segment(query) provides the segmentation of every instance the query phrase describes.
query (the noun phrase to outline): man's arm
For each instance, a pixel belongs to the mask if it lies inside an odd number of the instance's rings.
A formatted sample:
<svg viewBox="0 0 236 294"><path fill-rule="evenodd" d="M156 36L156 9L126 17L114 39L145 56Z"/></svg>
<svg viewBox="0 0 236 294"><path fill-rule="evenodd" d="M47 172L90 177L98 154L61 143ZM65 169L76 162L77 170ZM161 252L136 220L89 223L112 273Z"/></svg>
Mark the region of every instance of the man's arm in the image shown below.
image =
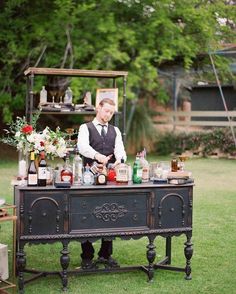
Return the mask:
<svg viewBox="0 0 236 294"><path fill-rule="evenodd" d="M90 146L89 141L89 133L88 128L86 124L82 124L79 129L77 146L80 154L84 156L85 157L89 158L94 159L95 155L97 152Z"/></svg>
<svg viewBox="0 0 236 294"><path fill-rule="evenodd" d="M125 162L127 158L127 157L123 142L122 137L120 130L116 127L115 126L116 135L117 133L115 143L114 154L116 159L116 163L120 163L122 158L123 158Z"/></svg>

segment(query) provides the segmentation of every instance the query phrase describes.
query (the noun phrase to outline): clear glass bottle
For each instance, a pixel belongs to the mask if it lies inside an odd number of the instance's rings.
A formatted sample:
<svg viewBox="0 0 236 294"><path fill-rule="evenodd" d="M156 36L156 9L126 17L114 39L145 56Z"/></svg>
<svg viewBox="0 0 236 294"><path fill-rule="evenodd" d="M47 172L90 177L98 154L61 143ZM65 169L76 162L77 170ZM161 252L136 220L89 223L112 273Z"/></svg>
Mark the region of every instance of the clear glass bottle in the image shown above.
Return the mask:
<svg viewBox="0 0 236 294"><path fill-rule="evenodd" d="M85 167L85 169L83 175L83 184L86 185L93 185L94 183L94 176L92 172L91 173L90 168L88 164Z"/></svg>
<svg viewBox="0 0 236 294"><path fill-rule="evenodd" d="M65 92L64 103L65 104L72 104L73 96L73 95L72 91L70 87L69 86Z"/></svg>
<svg viewBox="0 0 236 294"><path fill-rule="evenodd" d="M138 154L137 153L136 158L133 166L133 170L132 179L134 184L137 184L142 182L142 167L140 162L140 158Z"/></svg>
<svg viewBox="0 0 236 294"><path fill-rule="evenodd" d="M149 180L150 171L150 167L148 161L146 159L146 151L144 148L144 152L143 150L141 157L140 155L140 161L142 168L142 182L148 182Z"/></svg>
<svg viewBox="0 0 236 294"><path fill-rule="evenodd" d="M46 104L47 102L47 89L46 91L45 86L43 86L41 91L40 92L40 104Z"/></svg>
<svg viewBox="0 0 236 294"><path fill-rule="evenodd" d="M72 168L70 164L69 154L66 155L65 163L62 170L61 171L61 181L66 182L71 182L69 183L73 184L73 177Z"/></svg>
<svg viewBox="0 0 236 294"><path fill-rule="evenodd" d="M116 182L122 184L122 183L127 184L129 180L129 168L127 164L123 162L125 161L124 160L122 157L121 162L121 163L117 165L116 170Z"/></svg>
<svg viewBox="0 0 236 294"><path fill-rule="evenodd" d="M45 152L43 151L41 152L40 153L40 159L38 167L38 186L46 186L47 178L47 164L45 158Z"/></svg>
<svg viewBox="0 0 236 294"><path fill-rule="evenodd" d="M73 159L73 184L76 185L81 185L82 183L82 169L83 165L82 162L82 158L80 157L78 149L76 149L74 158Z"/></svg>
<svg viewBox="0 0 236 294"><path fill-rule="evenodd" d="M31 152L30 155L30 162L27 174L28 175L27 180L27 185L30 186L37 186L38 182L38 177L37 170L35 162L35 156L34 152Z"/></svg>

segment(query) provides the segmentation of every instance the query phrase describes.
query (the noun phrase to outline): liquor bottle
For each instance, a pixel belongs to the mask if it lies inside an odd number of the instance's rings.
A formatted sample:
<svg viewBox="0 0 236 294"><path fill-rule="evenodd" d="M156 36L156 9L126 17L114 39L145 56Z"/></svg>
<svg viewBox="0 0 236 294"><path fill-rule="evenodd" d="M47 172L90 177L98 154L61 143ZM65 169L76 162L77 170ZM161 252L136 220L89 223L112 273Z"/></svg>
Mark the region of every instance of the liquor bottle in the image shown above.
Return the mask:
<svg viewBox="0 0 236 294"><path fill-rule="evenodd" d="M45 86L43 86L41 91L40 92L40 104L46 104L47 102L47 89L46 91Z"/></svg>
<svg viewBox="0 0 236 294"><path fill-rule="evenodd" d="M72 104L72 101L73 95L72 91L70 87L69 86L65 92L64 103L65 104Z"/></svg>
<svg viewBox="0 0 236 294"><path fill-rule="evenodd" d="M116 170L116 182L121 184L124 183L122 184L127 184L129 180L129 169L128 165L124 163L124 159L122 157L121 162L121 163L117 165Z"/></svg>
<svg viewBox="0 0 236 294"><path fill-rule="evenodd" d="M82 166L83 168L82 162L82 158L80 157L78 149L76 149L75 154L73 161L73 184L76 185L81 185L82 183Z"/></svg>
<svg viewBox="0 0 236 294"><path fill-rule="evenodd" d="M134 184L137 184L142 182L142 167L141 167L139 154L137 154L136 157L133 167L133 172L132 179Z"/></svg>
<svg viewBox="0 0 236 294"><path fill-rule="evenodd" d="M171 162L171 171L173 172L177 172L178 170L178 160L174 157Z"/></svg>
<svg viewBox="0 0 236 294"><path fill-rule="evenodd" d="M70 182L71 186L73 182L73 176L72 169L70 163L69 154L66 155L65 163L62 170L61 171L61 181L66 182Z"/></svg>
<svg viewBox="0 0 236 294"><path fill-rule="evenodd" d="M47 172L46 167L47 169L47 164L45 158L45 154L43 150L41 153L40 151L40 159L38 167L38 186L46 186L47 178Z"/></svg>
<svg viewBox="0 0 236 294"><path fill-rule="evenodd" d="M107 178L108 181L112 182L116 181L116 171L113 165L114 164L109 163L108 165Z"/></svg>
<svg viewBox="0 0 236 294"><path fill-rule="evenodd" d="M92 172L91 173L90 168L88 164L85 167L85 169L83 175L83 184L86 185L93 185L94 181L94 176Z"/></svg>
<svg viewBox="0 0 236 294"><path fill-rule="evenodd" d="M148 161L146 159L146 150L144 149L142 153L141 151L140 161L142 168L142 182L148 182L149 180L150 169Z"/></svg>
<svg viewBox="0 0 236 294"><path fill-rule="evenodd" d="M94 184L97 185L106 185L107 183L107 171L105 166L103 166L102 170L98 169L97 173L94 176Z"/></svg>
<svg viewBox="0 0 236 294"><path fill-rule="evenodd" d="M30 162L28 170L28 174L27 183L28 186L37 186L38 177L37 170L35 163L35 156L34 152L31 152L30 155Z"/></svg>

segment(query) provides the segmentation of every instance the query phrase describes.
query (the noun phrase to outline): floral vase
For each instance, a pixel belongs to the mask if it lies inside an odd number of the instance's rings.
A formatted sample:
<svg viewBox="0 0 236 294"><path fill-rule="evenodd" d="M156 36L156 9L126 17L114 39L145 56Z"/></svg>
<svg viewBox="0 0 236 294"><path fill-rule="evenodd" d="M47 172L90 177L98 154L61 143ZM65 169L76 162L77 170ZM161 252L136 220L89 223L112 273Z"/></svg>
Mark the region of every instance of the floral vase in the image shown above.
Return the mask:
<svg viewBox="0 0 236 294"><path fill-rule="evenodd" d="M28 152L24 150L19 150L18 155L18 178L23 179L25 179L27 177L28 163L29 163L28 156Z"/></svg>

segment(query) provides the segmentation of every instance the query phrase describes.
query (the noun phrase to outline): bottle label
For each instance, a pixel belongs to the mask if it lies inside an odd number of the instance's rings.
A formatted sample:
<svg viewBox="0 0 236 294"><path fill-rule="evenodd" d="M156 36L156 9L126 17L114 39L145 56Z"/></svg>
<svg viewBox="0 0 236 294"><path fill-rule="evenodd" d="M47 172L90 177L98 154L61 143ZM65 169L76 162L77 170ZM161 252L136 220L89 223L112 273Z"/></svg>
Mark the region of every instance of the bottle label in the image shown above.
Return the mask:
<svg viewBox="0 0 236 294"><path fill-rule="evenodd" d="M149 169L147 168L143 168L142 173L142 181L145 182L149 181Z"/></svg>
<svg viewBox="0 0 236 294"><path fill-rule="evenodd" d="M71 180L71 176L69 175L62 175L61 179L62 177L62 181L66 182L70 182Z"/></svg>
<svg viewBox="0 0 236 294"><path fill-rule="evenodd" d="M93 178L92 174L88 173L90 172L86 173L85 171L83 179L84 184L87 184L92 185L93 183Z"/></svg>
<svg viewBox="0 0 236 294"><path fill-rule="evenodd" d="M37 183L38 179L37 174L28 174L28 185L37 185Z"/></svg>
<svg viewBox="0 0 236 294"><path fill-rule="evenodd" d="M137 169L137 177L143 178L142 177L142 169Z"/></svg>
<svg viewBox="0 0 236 294"><path fill-rule="evenodd" d="M129 178L128 169L118 169L117 172L116 177L116 181L121 182L128 182Z"/></svg>
<svg viewBox="0 0 236 294"><path fill-rule="evenodd" d="M47 172L46 167L38 167L38 179L43 180L47 179Z"/></svg>
<svg viewBox="0 0 236 294"><path fill-rule="evenodd" d="M106 176L103 174L101 174L99 175L97 180L99 184L105 184L106 182Z"/></svg>

